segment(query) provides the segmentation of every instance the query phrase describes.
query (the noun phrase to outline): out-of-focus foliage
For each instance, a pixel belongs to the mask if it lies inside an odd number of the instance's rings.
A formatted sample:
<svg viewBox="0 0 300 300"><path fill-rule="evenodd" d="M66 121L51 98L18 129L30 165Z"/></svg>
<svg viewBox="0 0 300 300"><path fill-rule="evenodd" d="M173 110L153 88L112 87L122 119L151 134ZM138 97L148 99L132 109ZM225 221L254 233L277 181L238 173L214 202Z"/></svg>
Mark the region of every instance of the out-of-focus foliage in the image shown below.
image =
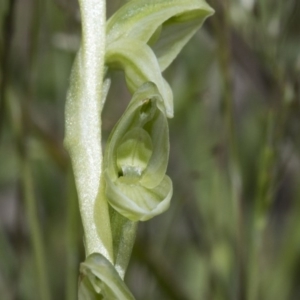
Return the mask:
<svg viewBox="0 0 300 300"><path fill-rule="evenodd" d="M300 298L299 282L300 278L300 88L300 4L298 0L212 0L208 3L216 10L215 14L186 46L164 75L173 89L175 108L174 118L170 123L171 140L169 174L172 179L174 190L169 211L140 226L129 269L125 279L136 299L234 299L295 300ZM31 182L35 198L38 219L46 256L46 275L51 299L76 299L79 262L84 260L81 229L76 196L68 158L62 144L64 133L64 108L71 67L80 40L80 21L76 0L1 0L0 5L0 263L0 298L5 300L16 299L40 299L37 292L36 255L31 239L31 223L26 190L23 184L29 162ZM103 133L106 138L124 110L130 98L122 74L112 72L113 82L103 114ZM107 2L109 16L126 1L111 0Z"/></svg>

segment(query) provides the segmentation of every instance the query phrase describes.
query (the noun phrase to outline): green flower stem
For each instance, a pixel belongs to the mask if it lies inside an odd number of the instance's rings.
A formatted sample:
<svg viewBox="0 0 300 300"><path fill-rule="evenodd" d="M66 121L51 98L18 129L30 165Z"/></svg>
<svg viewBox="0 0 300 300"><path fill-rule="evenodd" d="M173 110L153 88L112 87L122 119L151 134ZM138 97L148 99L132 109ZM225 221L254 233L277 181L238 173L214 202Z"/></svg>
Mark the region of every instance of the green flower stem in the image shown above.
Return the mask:
<svg viewBox="0 0 300 300"><path fill-rule="evenodd" d="M32 173L29 161L25 155L21 162L21 175L22 187L24 196L27 218L29 225L30 234L34 253L35 262L37 270L37 285L40 292L39 299L44 300L50 300L50 290L46 270L46 266L45 251L42 240L42 234L38 220L37 205L34 193L34 189L33 182Z"/></svg>
<svg viewBox="0 0 300 300"><path fill-rule="evenodd" d="M108 205L103 192L102 169L102 163L103 159L101 145L101 113L105 101L103 87L104 70L106 9L105 0L79 0L82 22L82 39L81 46L76 58L72 72L70 88L68 94L66 106L66 132L65 145L69 152L72 161L79 200L80 211L84 230L86 255L87 256L95 252L100 253L112 262L113 260L113 251L111 231L109 217Z"/></svg>

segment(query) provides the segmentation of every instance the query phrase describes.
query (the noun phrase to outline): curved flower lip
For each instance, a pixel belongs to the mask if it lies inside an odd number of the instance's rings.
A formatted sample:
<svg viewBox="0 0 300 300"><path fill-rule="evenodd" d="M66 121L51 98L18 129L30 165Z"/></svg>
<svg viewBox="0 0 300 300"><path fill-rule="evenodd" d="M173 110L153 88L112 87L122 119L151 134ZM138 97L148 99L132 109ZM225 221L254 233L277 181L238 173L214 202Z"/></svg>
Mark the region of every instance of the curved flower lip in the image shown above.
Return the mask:
<svg viewBox="0 0 300 300"><path fill-rule="evenodd" d="M133 221L146 221L161 213L165 212L169 208L173 190L171 179L166 174L165 176L159 185L152 189L148 189L139 184L133 184L129 185L121 183L118 179L114 183L105 172L106 184L106 195L111 206L122 215Z"/></svg>
<svg viewBox="0 0 300 300"><path fill-rule="evenodd" d="M118 274L114 267L104 256L99 253L93 253L87 257L85 261L80 265L80 269L82 276L79 288L79 300L94 299L98 298L100 294L106 299L114 299L135 300L128 288Z"/></svg>

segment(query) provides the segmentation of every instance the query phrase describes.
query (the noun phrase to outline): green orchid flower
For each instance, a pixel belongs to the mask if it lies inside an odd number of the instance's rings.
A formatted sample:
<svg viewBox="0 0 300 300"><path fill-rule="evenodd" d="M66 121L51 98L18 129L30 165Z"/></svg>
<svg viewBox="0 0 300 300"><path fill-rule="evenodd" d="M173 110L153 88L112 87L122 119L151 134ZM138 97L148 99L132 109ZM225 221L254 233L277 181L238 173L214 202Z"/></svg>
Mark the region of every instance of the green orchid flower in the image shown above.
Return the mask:
<svg viewBox="0 0 300 300"><path fill-rule="evenodd" d="M82 22L82 38L80 47L73 67L66 105L66 128L65 145L70 155L75 177L84 232L86 260L81 266L81 280L79 290L79 299L134 299L123 281L130 257L136 233L138 221L145 221L165 211L169 206L172 194L172 182L166 174L169 154L169 137L167 117L173 117L173 95L170 86L161 74L176 57L181 50L206 19L213 11L204 0L131 0L122 7L105 23L106 0L79 0ZM101 115L110 83L109 79L105 77L108 68L119 68L124 70L127 84L133 95L131 102L109 137L104 157L102 156Z"/></svg>
<svg viewBox="0 0 300 300"><path fill-rule="evenodd" d="M145 221L165 211L169 206L172 193L172 183L169 177L165 175L167 167L169 154L169 140L168 125L163 100L154 83L148 82L141 86L134 95L128 107L119 121L113 130L108 141L104 158L104 164L106 187L106 196L111 206L119 213L125 217L133 221Z"/></svg>
<svg viewBox="0 0 300 300"><path fill-rule="evenodd" d="M124 69L128 86L131 91L135 91L138 87L147 81L153 82L157 85L158 89L164 100L167 117L173 117L173 94L168 84L161 74L170 64L176 57L181 50L201 26L207 17L213 14L214 10L203 0L155 0L151 1L147 0L131 0L117 11L107 22L106 31L107 38L106 43L106 64L110 66Z"/></svg>
<svg viewBox="0 0 300 300"><path fill-rule="evenodd" d="M111 67L121 68L125 71L126 79L129 89L134 91L145 82L150 81L155 83L164 101L167 117L173 117L173 97L171 89L161 74L170 64L189 40L202 25L206 18L213 14L213 9L203 0L132 0L123 6L108 20L106 28L107 39L106 42L106 64Z"/></svg>

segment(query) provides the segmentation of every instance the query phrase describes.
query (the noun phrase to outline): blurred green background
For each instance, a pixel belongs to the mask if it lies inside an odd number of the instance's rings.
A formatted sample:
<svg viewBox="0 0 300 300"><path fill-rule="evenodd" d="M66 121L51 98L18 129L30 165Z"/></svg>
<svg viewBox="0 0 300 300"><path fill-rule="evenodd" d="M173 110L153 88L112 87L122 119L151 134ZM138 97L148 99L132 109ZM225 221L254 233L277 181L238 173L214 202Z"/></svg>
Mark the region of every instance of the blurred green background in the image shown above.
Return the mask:
<svg viewBox="0 0 300 300"><path fill-rule="evenodd" d="M125 280L137 299L244 300L300 300L300 4L299 0L209 0L210 5L217 11L188 44L164 75L173 89L175 101L175 117L170 121L171 149L168 173L173 180L174 192L170 209L162 215L140 225L129 268ZM64 126L64 107L71 68L80 40L80 16L77 2L73 0L0 0L0 300L14 299L31 300L39 299L36 266L40 261L32 235L35 219L31 216L37 216L45 254L47 279L52 299L76 299L79 262L84 260L82 233L75 190L69 160L63 146ZM112 84L103 114L103 133L105 140L126 106L130 98L122 72L111 72ZM107 10L108 17L126 1L108 0Z"/></svg>

